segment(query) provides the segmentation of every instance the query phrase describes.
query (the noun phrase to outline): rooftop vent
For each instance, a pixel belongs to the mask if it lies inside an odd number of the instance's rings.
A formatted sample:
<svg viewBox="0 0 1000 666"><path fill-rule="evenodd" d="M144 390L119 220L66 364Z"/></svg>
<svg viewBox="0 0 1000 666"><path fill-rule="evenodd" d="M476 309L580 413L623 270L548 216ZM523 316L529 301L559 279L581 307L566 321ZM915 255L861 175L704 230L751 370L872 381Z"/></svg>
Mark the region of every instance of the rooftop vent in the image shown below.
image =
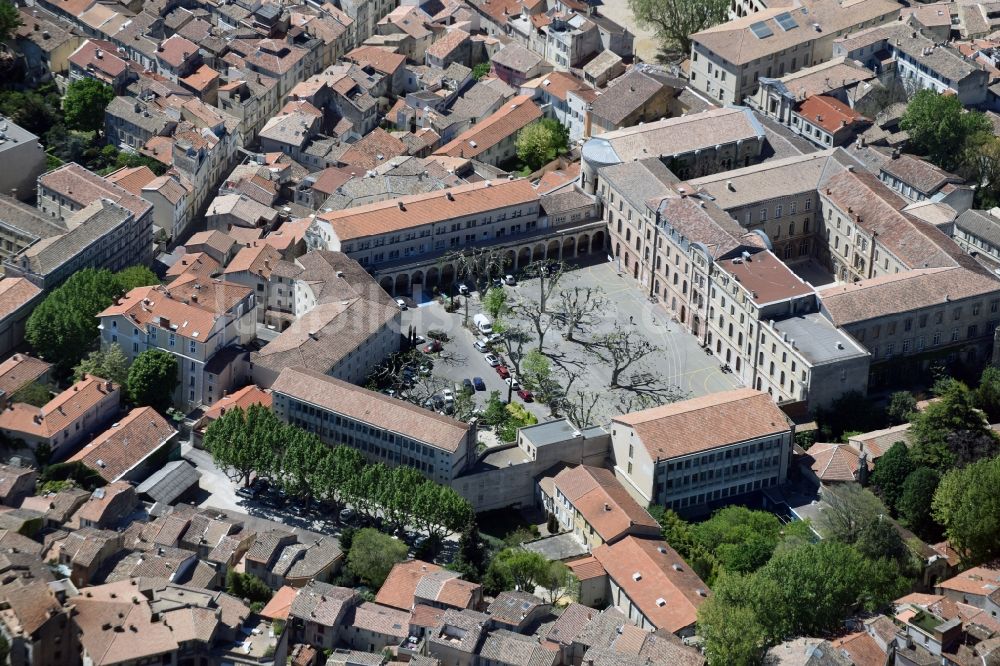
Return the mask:
<svg viewBox="0 0 1000 666"><path fill-rule="evenodd" d="M656 599L656 604L658 607L662 607L666 605L666 601L665 599L661 597Z"/></svg>
<svg viewBox="0 0 1000 666"><path fill-rule="evenodd" d="M632 576L633 580L635 581L639 581L643 578L641 572L634 572Z"/></svg>

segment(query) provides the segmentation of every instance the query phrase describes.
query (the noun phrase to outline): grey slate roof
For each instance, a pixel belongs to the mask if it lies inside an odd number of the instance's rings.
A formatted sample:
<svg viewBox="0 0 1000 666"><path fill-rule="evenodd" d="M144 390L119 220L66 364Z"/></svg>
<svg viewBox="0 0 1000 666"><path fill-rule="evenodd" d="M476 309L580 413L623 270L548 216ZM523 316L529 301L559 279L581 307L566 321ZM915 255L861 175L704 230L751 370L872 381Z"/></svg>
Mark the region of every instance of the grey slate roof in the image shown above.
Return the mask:
<svg viewBox="0 0 1000 666"><path fill-rule="evenodd" d="M995 218L986 211L971 209L962 213L955 221L956 228L982 239L996 247L1000 247L1000 219Z"/></svg>
<svg viewBox="0 0 1000 666"><path fill-rule="evenodd" d="M60 266L78 255L85 249L121 225L126 223L132 219L132 213L118 205L102 199L94 203L78 212L76 219L81 222L65 234L35 244L19 255L15 260L27 262L27 267L32 273L43 276L48 275Z"/></svg>
<svg viewBox="0 0 1000 666"><path fill-rule="evenodd" d="M58 235L66 232L66 228L59 222L47 218L37 209L5 195L0 195L0 223L36 238L45 238Z"/></svg>
<svg viewBox="0 0 1000 666"><path fill-rule="evenodd" d="M197 484L200 478L200 473L189 463L183 460L170 462L145 480L137 488L137 493L149 495L156 502L170 504L191 487Z"/></svg>

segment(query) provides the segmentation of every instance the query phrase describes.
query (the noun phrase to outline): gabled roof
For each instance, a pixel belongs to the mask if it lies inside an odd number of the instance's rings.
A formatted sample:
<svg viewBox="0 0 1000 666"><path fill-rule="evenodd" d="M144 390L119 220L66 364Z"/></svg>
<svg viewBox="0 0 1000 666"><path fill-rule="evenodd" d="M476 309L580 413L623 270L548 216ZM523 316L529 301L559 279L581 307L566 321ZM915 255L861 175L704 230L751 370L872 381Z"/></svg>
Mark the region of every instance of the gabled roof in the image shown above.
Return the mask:
<svg viewBox="0 0 1000 666"><path fill-rule="evenodd" d="M80 461L96 472L108 482L116 481L159 449L178 432L171 424L152 408L147 406L133 409L129 414L96 438L67 461Z"/></svg>
<svg viewBox="0 0 1000 666"><path fill-rule="evenodd" d="M815 95L806 99L799 105L797 112L807 121L831 133L836 133L842 128L866 121L865 117L834 97L823 95Z"/></svg>
<svg viewBox="0 0 1000 666"><path fill-rule="evenodd" d="M746 388L714 393L616 417L613 421L633 428L652 459L666 459L699 452L748 440L789 432L790 427L784 414L766 393Z"/></svg>
<svg viewBox="0 0 1000 666"><path fill-rule="evenodd" d="M659 629L674 633L695 624L698 608L709 595L708 587L678 554L665 542L637 538L629 536L611 546L603 545L593 549L593 555L604 567L608 574L652 625Z"/></svg>
<svg viewBox="0 0 1000 666"><path fill-rule="evenodd" d="M16 403L0 412L0 429L29 434L37 437L51 438L85 416L100 403L119 390L118 385L98 377L87 376L58 395L40 408L24 403Z"/></svg>
<svg viewBox="0 0 1000 666"><path fill-rule="evenodd" d="M20 389L36 380L50 370L53 365L26 354L16 353L0 364L0 396L6 399Z"/></svg>
<svg viewBox="0 0 1000 666"><path fill-rule="evenodd" d="M456 157L474 158L502 141L515 134L529 124L542 117L542 112L533 102L530 95L520 95L507 102L490 116L475 124L450 142L436 151L434 155L445 155Z"/></svg>
<svg viewBox="0 0 1000 666"><path fill-rule="evenodd" d="M860 480L858 474L861 463L861 452L850 444L832 443L816 443L808 449L807 454L811 468L821 482L851 482ZM869 471L872 467L871 460L866 461Z"/></svg>
<svg viewBox="0 0 1000 666"><path fill-rule="evenodd" d="M612 541L636 528L645 528L655 534L659 533L659 525L653 517L634 500L616 478L611 470L583 465L572 468L566 468L554 477L555 486L572 504L585 520L604 541Z"/></svg>

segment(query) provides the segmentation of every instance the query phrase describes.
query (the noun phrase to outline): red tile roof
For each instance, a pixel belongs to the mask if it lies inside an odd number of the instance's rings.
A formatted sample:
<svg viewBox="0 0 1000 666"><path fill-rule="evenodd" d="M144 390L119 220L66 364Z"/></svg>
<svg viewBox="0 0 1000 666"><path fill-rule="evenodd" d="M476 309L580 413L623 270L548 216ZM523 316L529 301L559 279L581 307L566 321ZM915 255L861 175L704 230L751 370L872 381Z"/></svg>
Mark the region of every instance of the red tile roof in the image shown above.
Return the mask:
<svg viewBox="0 0 1000 666"><path fill-rule="evenodd" d="M434 154L456 157L473 158L518 132L527 125L542 117L542 112L533 102L530 95L521 95L511 99L492 115L477 123L444 146L437 150Z"/></svg>
<svg viewBox="0 0 1000 666"><path fill-rule="evenodd" d="M412 560L394 565L375 598L375 602L383 605L408 611L412 609L414 604L414 595L418 584L425 575L443 570L440 566L420 560Z"/></svg>
<svg viewBox="0 0 1000 666"><path fill-rule="evenodd" d="M866 118L835 98L822 95L816 95L808 98L799 105L798 113L809 122L818 126L832 134L837 132L843 127L865 119Z"/></svg>
<svg viewBox="0 0 1000 666"><path fill-rule="evenodd" d="M99 377L88 376L69 387L40 408L23 403L15 403L0 413L0 429L30 434L37 437L50 438L80 419L112 394L117 394L119 386Z"/></svg>
<svg viewBox="0 0 1000 666"><path fill-rule="evenodd" d="M633 499L617 479L611 470L581 465L574 468L566 468L554 477L555 487L569 500L576 510L604 541L612 541L637 529L657 535L661 528L652 516Z"/></svg>
<svg viewBox="0 0 1000 666"><path fill-rule="evenodd" d="M133 409L127 416L100 435L73 456L68 461L81 461L109 482L116 481L160 448L178 432L169 422L152 408L147 406Z"/></svg>
<svg viewBox="0 0 1000 666"><path fill-rule="evenodd" d="M198 47L192 42L183 37L175 34L162 42L157 51L157 57L165 62L172 67L177 68L184 64L184 62L198 52Z"/></svg>
<svg viewBox="0 0 1000 666"><path fill-rule="evenodd" d="M375 46L360 46L347 53L345 58L356 63L361 66L370 66L377 71L390 76L395 72L405 63L406 57L388 49Z"/></svg>

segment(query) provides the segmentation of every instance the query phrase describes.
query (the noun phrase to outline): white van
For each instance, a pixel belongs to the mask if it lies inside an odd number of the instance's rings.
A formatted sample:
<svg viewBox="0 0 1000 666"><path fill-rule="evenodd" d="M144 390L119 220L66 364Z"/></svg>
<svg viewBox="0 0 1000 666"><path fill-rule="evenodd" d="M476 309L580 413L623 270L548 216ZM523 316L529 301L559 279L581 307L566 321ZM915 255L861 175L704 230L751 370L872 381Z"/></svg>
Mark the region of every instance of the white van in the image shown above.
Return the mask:
<svg viewBox="0 0 1000 666"><path fill-rule="evenodd" d="M487 335L492 333L492 325L490 320L485 314L478 314L474 316L474 324L480 332Z"/></svg>

